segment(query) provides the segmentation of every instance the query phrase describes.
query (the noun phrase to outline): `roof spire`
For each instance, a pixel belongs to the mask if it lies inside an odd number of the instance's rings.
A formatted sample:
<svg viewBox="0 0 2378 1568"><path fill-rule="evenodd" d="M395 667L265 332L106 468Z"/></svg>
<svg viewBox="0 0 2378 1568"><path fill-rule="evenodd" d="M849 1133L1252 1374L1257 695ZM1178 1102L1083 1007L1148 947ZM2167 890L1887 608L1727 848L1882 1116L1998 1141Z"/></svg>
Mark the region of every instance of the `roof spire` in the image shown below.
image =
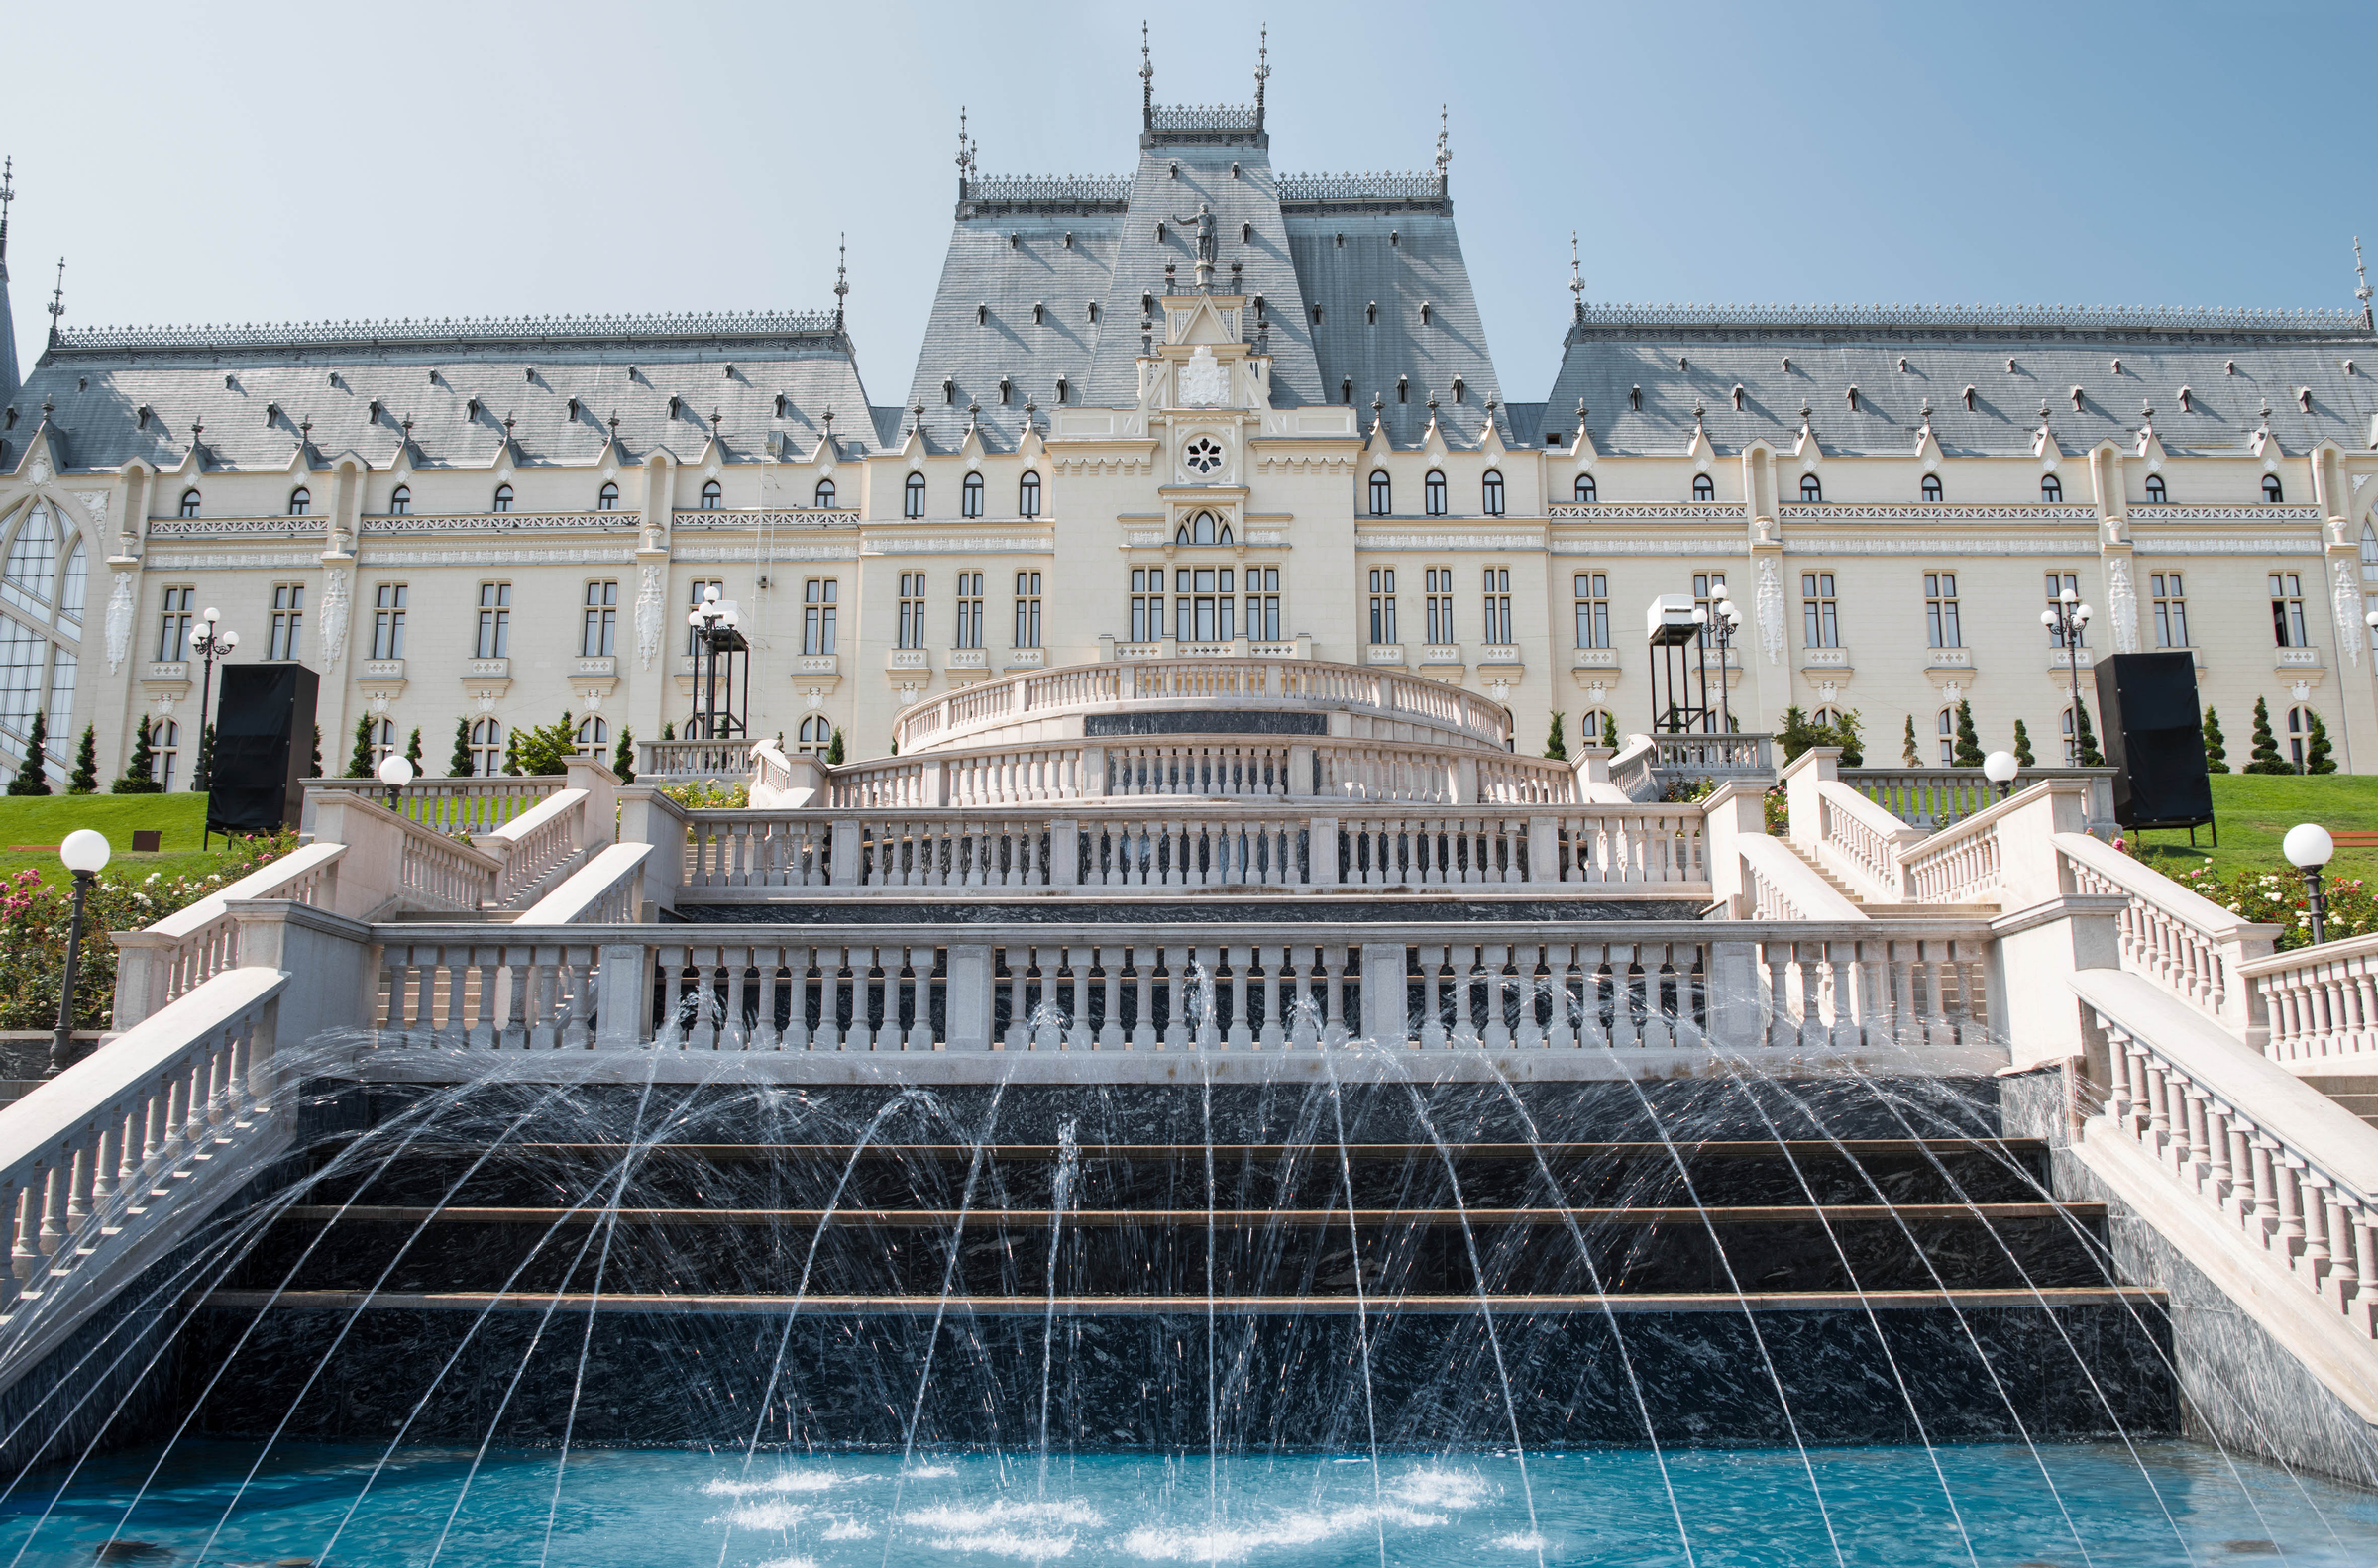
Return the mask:
<svg viewBox="0 0 2378 1568"><path fill-rule="evenodd" d="M9 203L13 200L13 157L0 163L0 401L13 398L20 383L16 357L14 327L7 294L8 275L6 254Z"/></svg>
<svg viewBox="0 0 2378 1568"><path fill-rule="evenodd" d="M837 280L833 290L836 297L835 318L835 329L838 334L844 329L844 300L849 290L846 277L847 241L845 232L840 239L838 248Z"/></svg>
<svg viewBox="0 0 2378 1568"><path fill-rule="evenodd" d="M1582 322L1584 315L1582 303L1582 288L1578 253L1576 231L1572 230L1571 241L1572 256L1571 261L1571 279L1568 286L1572 296L1573 315L1578 322Z"/></svg>
<svg viewBox="0 0 2378 1568"><path fill-rule="evenodd" d="M57 265L57 279L52 302L47 308L53 319L50 340L54 345L58 338L59 322L63 312L62 295L62 277L65 261L61 254Z"/></svg>
<svg viewBox="0 0 2378 1568"><path fill-rule="evenodd" d="M4 275L9 205L13 200L13 155L4 160L0 160L0 275Z"/></svg>
<svg viewBox="0 0 2378 1568"><path fill-rule="evenodd" d="M1143 129L1152 129L1153 123L1152 104L1152 59L1149 48L1147 23L1143 18L1142 27L1142 66L1139 74L1142 82L1143 96Z"/></svg>
<svg viewBox="0 0 2378 1568"><path fill-rule="evenodd" d="M1442 193L1447 176L1447 168L1451 158L1449 140L1449 123L1448 106L1441 103L1441 127L1437 142L1435 163L1438 182Z"/></svg>
<svg viewBox="0 0 2378 1568"><path fill-rule="evenodd" d="M2367 279L2359 238L2355 235L2353 243L2356 261L2357 286L2354 296L2361 302L2364 328L2372 326L2372 303L2373 291ZM5 223L0 220L0 261L4 261ZM0 277L4 277L4 270L0 270Z"/></svg>
<svg viewBox="0 0 2378 1568"><path fill-rule="evenodd" d="M1270 74L1267 62L1267 24L1263 24L1259 33L1258 64L1255 74L1255 94L1256 127L1259 132L1263 126L1265 103L1265 85ZM0 229L0 238L4 238L4 229Z"/></svg>

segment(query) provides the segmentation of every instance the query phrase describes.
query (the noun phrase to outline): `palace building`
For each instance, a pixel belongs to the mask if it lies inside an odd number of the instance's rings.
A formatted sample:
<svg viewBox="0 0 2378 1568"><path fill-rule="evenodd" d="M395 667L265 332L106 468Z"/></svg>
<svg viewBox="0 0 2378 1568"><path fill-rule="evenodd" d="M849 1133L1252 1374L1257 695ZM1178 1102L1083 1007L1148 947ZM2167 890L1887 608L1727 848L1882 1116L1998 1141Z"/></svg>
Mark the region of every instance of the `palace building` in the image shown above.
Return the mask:
<svg viewBox="0 0 2378 1568"><path fill-rule="evenodd" d="M1082 180L987 176L961 132L954 228L906 398L874 402L840 308L785 313L132 329L53 326L30 374L0 357L0 767L16 767L39 709L57 779L92 724L104 775L120 769L148 715L162 780L188 786L204 670L190 643L205 607L243 635L233 659L296 659L320 673L324 766L343 769L360 719L383 751L419 728L435 774L464 726L476 772L500 768L511 730L571 716L587 749L702 728L879 755L904 707L1015 670L1170 656L1295 658L1394 668L1507 703L1524 751L1563 713L1570 742L1654 727L1645 607L1663 593L1738 606L1740 630L1705 653L1722 724L1771 730L1788 709L1861 716L1869 762L1944 764L1961 701L1992 748L2023 721L2042 765L2066 761L2073 678L2104 652L2187 648L2240 764L2256 699L2299 755L2318 714L2345 767L2378 772L2378 686L2363 616L2378 600L2378 350L2366 283L2351 310L1632 307L1587 304L1574 266L1563 364L1550 388L1506 389L1490 355L1456 225L1445 134L1432 170L1355 178L1276 173L1259 67L1248 107L1161 107L1143 60L1143 122L1130 174ZM713 587L737 618L716 683L688 617ZM2096 612L2070 651L2040 614L2069 588Z"/></svg>

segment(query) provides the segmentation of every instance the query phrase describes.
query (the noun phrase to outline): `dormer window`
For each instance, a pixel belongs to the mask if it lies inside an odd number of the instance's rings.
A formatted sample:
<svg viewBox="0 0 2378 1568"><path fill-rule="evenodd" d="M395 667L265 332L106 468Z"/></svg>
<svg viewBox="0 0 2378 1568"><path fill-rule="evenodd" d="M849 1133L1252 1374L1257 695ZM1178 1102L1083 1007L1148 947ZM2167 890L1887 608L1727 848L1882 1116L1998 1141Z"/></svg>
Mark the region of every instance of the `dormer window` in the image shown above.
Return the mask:
<svg viewBox="0 0 2378 1568"><path fill-rule="evenodd" d="M1860 406L1860 394L1857 386L1851 385L1846 390L1847 403L1850 410L1857 411Z"/></svg>
<svg viewBox="0 0 2378 1568"><path fill-rule="evenodd" d="M202 500L200 491L195 487L183 490L179 498L178 515L183 518L196 518L200 516Z"/></svg>
<svg viewBox="0 0 2378 1568"><path fill-rule="evenodd" d="M1421 324L1426 326L1431 324L1432 316L1432 308L1429 302L1423 301L1419 308L1419 316Z"/></svg>
<svg viewBox="0 0 2378 1568"><path fill-rule="evenodd" d="M2076 385L2071 387L2069 395L2072 407L2075 412L2083 412L2085 395L2082 387Z"/></svg>
<svg viewBox="0 0 2378 1568"><path fill-rule="evenodd" d="M298 486L290 492L287 502L287 515L294 517L302 517L310 514L310 492L305 486Z"/></svg>
<svg viewBox="0 0 2378 1568"><path fill-rule="evenodd" d="M280 413L277 403L268 403L265 412L265 422L269 428L278 420Z"/></svg>
<svg viewBox="0 0 2378 1568"><path fill-rule="evenodd" d="M987 325L988 307L986 303L977 303L977 326Z"/></svg>
<svg viewBox="0 0 2378 1568"><path fill-rule="evenodd" d="M700 493L700 509L703 511L712 511L719 510L722 504L722 487L718 480L712 479L704 483Z"/></svg>
<svg viewBox="0 0 2378 1568"><path fill-rule="evenodd" d="M1004 375L1000 379L998 385L999 402L1003 407L1009 403L1012 385L1011 379Z"/></svg>
<svg viewBox="0 0 2378 1568"><path fill-rule="evenodd" d="M136 412L136 428L144 431L153 414L153 409L148 405L141 405ZM12 406L6 413L6 428L13 428L17 417L17 410Z"/></svg>
<svg viewBox="0 0 2378 1568"><path fill-rule="evenodd" d="M1632 385L1629 394L1629 405L1631 410L1640 411L1642 407L1642 390L1640 385Z"/></svg>
<svg viewBox="0 0 2378 1568"><path fill-rule="evenodd" d="M1408 376L1398 375L1396 390L1398 394L1397 401L1402 404L1408 402Z"/></svg>
<svg viewBox="0 0 2378 1568"><path fill-rule="evenodd" d="M509 483L497 485L491 500L491 511L495 513L507 513L511 511L514 499L514 489Z"/></svg>
<svg viewBox="0 0 2378 1568"><path fill-rule="evenodd" d="M1452 381L1452 388L1454 395L1454 399L1458 404L1464 401L1465 383L1462 377L1456 375Z"/></svg>
<svg viewBox="0 0 2378 1568"><path fill-rule="evenodd" d="M1099 321L1100 311L1099 301L1091 300L1087 302L1087 320L1094 325Z"/></svg>
<svg viewBox="0 0 2378 1568"><path fill-rule="evenodd" d="M668 417L673 420L679 416L683 406L682 397L673 394L668 400Z"/></svg>
<svg viewBox="0 0 2378 1568"><path fill-rule="evenodd" d="M954 404L954 377L945 377L941 384L944 405Z"/></svg>
<svg viewBox="0 0 2378 1568"><path fill-rule="evenodd" d="M2310 386L2298 387L2297 398L2301 412L2309 414L2313 411L2313 395Z"/></svg>
<svg viewBox="0 0 2378 1568"><path fill-rule="evenodd" d="M1141 307L1143 317L1152 316L1153 312L1154 296L1149 292L1142 292Z"/></svg>
<svg viewBox="0 0 2378 1568"><path fill-rule="evenodd" d="M389 501L389 514L396 516L410 515L411 496L409 486L398 484L391 493Z"/></svg>
<svg viewBox="0 0 2378 1568"><path fill-rule="evenodd" d="M774 409L775 417L780 419L785 416L788 404L787 394L777 393L774 399Z"/></svg>
<svg viewBox="0 0 2378 1568"><path fill-rule="evenodd" d="M1904 357L1900 357L1897 361L1897 369L1899 373L1909 373L1909 361Z"/></svg>
<svg viewBox="0 0 2378 1568"><path fill-rule="evenodd" d="M1353 389L1351 377L1342 378L1341 392L1343 405L1351 406L1353 401L1352 393Z"/></svg>
<svg viewBox="0 0 2378 1568"><path fill-rule="evenodd" d="M1057 403L1063 404L1069 401L1069 382L1065 376L1061 375L1056 378L1055 385L1055 392Z"/></svg>
<svg viewBox="0 0 2378 1568"><path fill-rule="evenodd" d="M598 490L595 509L602 512L616 511L620 496L619 487L615 482L605 481Z"/></svg>
<svg viewBox="0 0 2378 1568"><path fill-rule="evenodd" d="M1943 483L1936 474L1925 474L1921 480L1920 493L1922 500L1936 503L1942 501L1944 497Z"/></svg>
<svg viewBox="0 0 2378 1568"><path fill-rule="evenodd" d="M1262 294L1258 293L1252 297L1252 305L1258 325L1265 323L1265 298Z"/></svg>
<svg viewBox="0 0 2378 1568"><path fill-rule="evenodd" d="M2166 482L2160 474L2149 474L2145 480L2144 490L2147 503L2159 505L2168 503L2168 492Z"/></svg>
<svg viewBox="0 0 2378 1568"><path fill-rule="evenodd" d="M1802 474L1799 484L1799 498L1803 504L1819 504L1823 500L1821 481L1817 475L1811 472Z"/></svg>
<svg viewBox="0 0 2378 1568"><path fill-rule="evenodd" d="M1377 311L1377 306L1375 301L1370 301L1366 307L1366 324L1375 326Z"/></svg>
<svg viewBox="0 0 2378 1568"><path fill-rule="evenodd" d="M2187 386L2182 386L2177 393L2181 408L2184 413L2193 413L2193 390Z"/></svg>
<svg viewBox="0 0 2378 1568"><path fill-rule="evenodd" d="M1243 246L1251 241L1252 228L1251 223L1243 221L1241 228L1241 242Z"/></svg>
<svg viewBox="0 0 2378 1568"><path fill-rule="evenodd" d="M1962 397L1965 409L1970 412L1975 410L1977 393L1975 386L1968 384L1963 388Z"/></svg>
<svg viewBox="0 0 2378 1568"><path fill-rule="evenodd" d="M1732 405L1735 412L1744 411L1746 390L1742 383L1737 383L1732 388L1731 395Z"/></svg>
<svg viewBox="0 0 2378 1568"><path fill-rule="evenodd" d="M1324 315L1323 306L1317 303L1311 307L1312 323L1317 326L1323 323Z"/></svg>
<svg viewBox="0 0 2378 1568"><path fill-rule="evenodd" d="M1045 306L1043 302L1036 301L1032 307L1032 324L1038 327L1044 323Z"/></svg>

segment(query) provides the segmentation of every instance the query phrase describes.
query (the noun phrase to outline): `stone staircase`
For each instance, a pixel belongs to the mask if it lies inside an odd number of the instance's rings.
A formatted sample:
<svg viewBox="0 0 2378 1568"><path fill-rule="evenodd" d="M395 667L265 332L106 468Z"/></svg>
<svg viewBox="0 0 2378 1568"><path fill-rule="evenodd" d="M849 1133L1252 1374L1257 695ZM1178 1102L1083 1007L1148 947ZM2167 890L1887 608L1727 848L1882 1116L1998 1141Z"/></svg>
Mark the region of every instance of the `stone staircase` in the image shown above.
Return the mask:
<svg viewBox="0 0 2378 1568"><path fill-rule="evenodd" d="M1844 879L1829 869L1804 845L1785 839L1781 841L1812 873L1871 919L1965 917L1988 919L1997 917L2000 912L1999 905L1982 903L1880 903L1867 900Z"/></svg>

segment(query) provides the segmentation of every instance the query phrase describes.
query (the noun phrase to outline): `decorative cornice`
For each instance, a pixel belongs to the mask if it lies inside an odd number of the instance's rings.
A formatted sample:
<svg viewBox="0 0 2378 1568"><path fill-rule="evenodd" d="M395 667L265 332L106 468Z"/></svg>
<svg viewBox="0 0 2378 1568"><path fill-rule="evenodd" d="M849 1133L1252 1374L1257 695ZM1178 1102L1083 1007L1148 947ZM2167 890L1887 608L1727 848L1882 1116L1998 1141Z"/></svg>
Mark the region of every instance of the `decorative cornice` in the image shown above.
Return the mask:
<svg viewBox="0 0 2378 1568"><path fill-rule="evenodd" d="M834 312L745 312L378 321L337 321L145 327L87 327L61 330L51 342L55 353L334 347L377 348L493 345L591 344L620 340L704 341L800 337L840 344Z"/></svg>
<svg viewBox="0 0 2378 1568"><path fill-rule="evenodd" d="M2246 333L2367 337L2371 334L2359 311L2339 309L2279 310L2246 308L2002 306L1877 306L1635 304L1608 303L1583 307L1576 318L1579 327L1852 328L2066 329L2173 333Z"/></svg>
<svg viewBox="0 0 2378 1568"><path fill-rule="evenodd" d="M1835 522L2003 523L2016 524L2073 523L2094 524L2099 516L2094 506L2087 504L1951 505L1935 503L1784 503L1778 508L1781 521L1816 524Z"/></svg>
<svg viewBox="0 0 2378 1568"><path fill-rule="evenodd" d="M1551 503L1547 508L1547 515L1554 522L1574 521L1629 523L1675 521L1697 523L1743 523L1747 515L1739 502L1638 503Z"/></svg>
<svg viewBox="0 0 2378 1568"><path fill-rule="evenodd" d="M1741 555L1745 549L1743 538L1698 538L1676 537L1621 539L1569 536L1553 539L1547 553L1556 556L1647 555Z"/></svg>

